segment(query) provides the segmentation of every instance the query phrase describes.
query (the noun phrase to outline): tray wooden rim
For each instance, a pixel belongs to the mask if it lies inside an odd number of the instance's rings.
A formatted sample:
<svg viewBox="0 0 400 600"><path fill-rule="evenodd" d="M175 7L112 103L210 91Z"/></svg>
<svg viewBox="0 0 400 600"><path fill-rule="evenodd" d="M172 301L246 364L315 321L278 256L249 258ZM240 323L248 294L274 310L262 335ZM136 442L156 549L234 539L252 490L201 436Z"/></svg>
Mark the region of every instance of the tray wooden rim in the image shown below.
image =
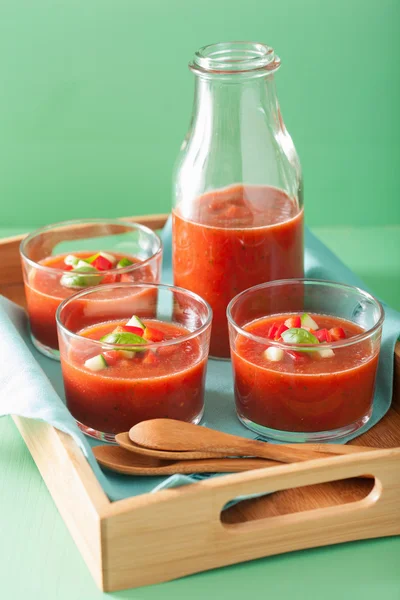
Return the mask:
<svg viewBox="0 0 400 600"><path fill-rule="evenodd" d="M109 501L79 448L69 436L45 423L14 416L14 420L33 457L54 500L98 586L106 592L160 582L203 570L282 552L358 539L400 534L400 475L396 466L400 458L400 448L392 448L277 467L272 470L264 469L202 481L190 486L151 493L114 502ZM239 495L281 490L360 476L367 472L376 476L375 486L365 498L351 503L282 515L227 526L220 521L220 512L226 502ZM18 252L20 242L25 235L0 240L0 253L7 253L6 271L0 267L0 293L6 294L22 283ZM129 218L157 230L163 226L168 214ZM397 380L400 376L400 346L398 342L395 355Z"/></svg>
<svg viewBox="0 0 400 600"><path fill-rule="evenodd" d="M162 582L204 570L289 551L377 537L400 535L400 474L399 470L400 448L378 450L277 467L273 470L263 469L199 482L190 486L161 491L114 502L109 501L77 445L65 434L44 423L13 417L65 522L97 585L104 591L114 591ZM375 476L376 482L369 494L359 501L233 525L228 528L219 520L220 511L227 501L239 495L272 491L361 476L366 473ZM55 458L53 462L48 461L49 451Z"/></svg>

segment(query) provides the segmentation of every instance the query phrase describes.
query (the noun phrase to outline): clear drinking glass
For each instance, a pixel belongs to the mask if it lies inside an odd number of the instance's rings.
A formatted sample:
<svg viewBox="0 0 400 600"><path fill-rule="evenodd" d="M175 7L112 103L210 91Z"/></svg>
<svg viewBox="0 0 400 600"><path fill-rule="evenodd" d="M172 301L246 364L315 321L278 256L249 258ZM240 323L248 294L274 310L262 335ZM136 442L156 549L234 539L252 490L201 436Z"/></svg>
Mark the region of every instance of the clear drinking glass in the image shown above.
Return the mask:
<svg viewBox="0 0 400 600"><path fill-rule="evenodd" d="M229 358L229 346L226 308L230 300L238 293L256 284L277 279L303 277L303 212L302 181L300 165L292 140L284 126L276 94L274 74L281 63L272 48L260 43L244 42L216 43L200 49L189 66L195 76L195 96L190 128L182 145L174 176L173 237L174 283L198 293L210 303L214 314L210 352L213 357Z"/></svg>
<svg viewBox="0 0 400 600"><path fill-rule="evenodd" d="M156 283L160 281L162 258L162 244L158 234L142 225L121 220L101 219L87 219L61 222L34 231L23 240L20 247L20 252L24 276L25 290L32 340L37 349L48 357L59 360L56 320L56 310L63 300L83 288L121 281L129 282L136 281L152 282ZM123 257L131 259L132 264L118 269L103 270L100 274L82 274L74 280L72 271L68 272L64 263L65 256L70 255L85 257L92 255L100 251L109 253L116 257ZM75 285L70 288L71 282Z"/></svg>
<svg viewBox="0 0 400 600"><path fill-rule="evenodd" d="M355 287L332 282L315 280L285 280L258 285L241 293L232 300L227 309L235 390L236 409L239 420L248 428L266 438L285 442L328 441L353 433L366 424L371 416L384 313L381 304L370 294ZM305 313L322 329L326 329L336 338L342 334L337 328L342 328L347 337L330 342L301 344L276 341L277 334L272 332L289 317L299 316ZM307 331L313 336L318 335L310 326Z"/></svg>
<svg viewBox="0 0 400 600"><path fill-rule="evenodd" d="M204 408L204 390L211 326L212 312L208 304L196 294L171 285L118 283L89 289L76 294L62 303L57 312L57 321L61 362L67 407L85 434L107 441L114 441L115 434L127 431L138 422L155 418L170 418L195 423L200 423ZM105 335L126 324L134 314L138 316L146 326L164 332L166 339L153 343L115 345L99 340Z"/></svg>

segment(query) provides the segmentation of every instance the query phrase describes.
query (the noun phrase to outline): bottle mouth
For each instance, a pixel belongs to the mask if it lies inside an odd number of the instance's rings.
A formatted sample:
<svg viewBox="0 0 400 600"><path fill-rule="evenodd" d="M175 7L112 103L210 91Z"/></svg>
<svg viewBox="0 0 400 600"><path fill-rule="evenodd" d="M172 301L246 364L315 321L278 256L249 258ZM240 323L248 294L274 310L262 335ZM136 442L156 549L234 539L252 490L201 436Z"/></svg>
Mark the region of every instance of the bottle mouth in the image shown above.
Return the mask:
<svg viewBox="0 0 400 600"><path fill-rule="evenodd" d="M237 41L233 42L224 42L208 45L201 48L196 52L193 61L189 64L189 68L194 72L214 74L226 74L247 73L255 71L268 72L272 72L278 69L280 65L280 59L275 54L274 49L262 43L243 41Z"/></svg>

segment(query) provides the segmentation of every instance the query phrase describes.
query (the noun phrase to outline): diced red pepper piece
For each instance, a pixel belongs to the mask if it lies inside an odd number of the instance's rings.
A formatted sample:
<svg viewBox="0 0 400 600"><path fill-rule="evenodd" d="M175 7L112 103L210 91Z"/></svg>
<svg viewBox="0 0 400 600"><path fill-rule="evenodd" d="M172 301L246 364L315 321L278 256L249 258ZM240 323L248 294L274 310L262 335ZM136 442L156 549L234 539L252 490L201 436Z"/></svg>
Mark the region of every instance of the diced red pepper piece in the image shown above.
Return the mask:
<svg viewBox="0 0 400 600"><path fill-rule="evenodd" d="M293 328L301 328L301 317L299 316L295 316L288 318L284 323L288 329Z"/></svg>
<svg viewBox="0 0 400 600"><path fill-rule="evenodd" d="M122 330L125 332L129 332L137 335L141 337L143 336L143 330L139 327L124 325L126 326L122 326Z"/></svg>
<svg viewBox="0 0 400 600"><path fill-rule="evenodd" d="M145 331L141 334L144 338L145 339L152 342L159 342L164 340L164 333L161 331L155 328L151 327L146 327Z"/></svg>
<svg viewBox="0 0 400 600"><path fill-rule="evenodd" d="M109 351L105 351L102 353L108 365L111 366L115 365L120 356L119 352L115 350L111 350Z"/></svg>
<svg viewBox="0 0 400 600"><path fill-rule="evenodd" d="M147 351L142 361L143 364L159 364L160 360L160 359L155 353L151 351Z"/></svg>
<svg viewBox="0 0 400 600"><path fill-rule="evenodd" d="M346 338L346 335L342 327L334 327L329 330L330 336L331 334L332 341L338 341L338 340Z"/></svg>
<svg viewBox="0 0 400 600"><path fill-rule="evenodd" d="M289 329L290 328L286 326L285 323L281 323L278 328L275 334L275 338L273 338L277 341L280 339L283 332Z"/></svg>
<svg viewBox="0 0 400 600"><path fill-rule="evenodd" d="M64 268L65 271L69 271L73 270L73 266L71 265L65 265Z"/></svg>
<svg viewBox="0 0 400 600"><path fill-rule="evenodd" d="M328 342L328 343L332 341L332 337L330 331L327 330L329 329L323 328L325 329L320 329L315 332L315 335L321 344L323 342Z"/></svg>
<svg viewBox="0 0 400 600"><path fill-rule="evenodd" d="M309 360L310 358L307 353L303 352L299 352L290 350L286 350L287 355L296 363L305 362Z"/></svg>
<svg viewBox="0 0 400 600"><path fill-rule="evenodd" d="M269 329L267 336L270 339L274 339L279 326L275 321Z"/></svg>
<svg viewBox="0 0 400 600"><path fill-rule="evenodd" d="M113 266L111 261L104 257L100 255L93 261L92 266L101 271L111 270Z"/></svg>

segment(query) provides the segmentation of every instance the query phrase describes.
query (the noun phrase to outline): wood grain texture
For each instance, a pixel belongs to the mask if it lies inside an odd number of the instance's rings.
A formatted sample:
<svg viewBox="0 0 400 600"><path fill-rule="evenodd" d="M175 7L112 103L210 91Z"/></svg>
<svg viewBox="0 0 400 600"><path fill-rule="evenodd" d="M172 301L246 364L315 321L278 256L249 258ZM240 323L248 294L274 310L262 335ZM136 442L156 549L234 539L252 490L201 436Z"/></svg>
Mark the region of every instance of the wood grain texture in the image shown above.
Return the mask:
<svg viewBox="0 0 400 600"><path fill-rule="evenodd" d="M24 289L20 282L15 284L4 285L0 284L0 294L19 305L26 309L26 301Z"/></svg>
<svg viewBox="0 0 400 600"><path fill-rule="evenodd" d="M194 486L162 491L152 496L127 499L111 506L109 515L104 515L103 522L104 543L107 549L104 570L105 590L123 589L129 585L139 586L163 581L223 565L284 552L366 538L400 534L400 472L399 468L400 449L348 455L264 469L201 482ZM377 479L371 490L366 487L362 498L333 506L298 512L294 504L290 514L273 516L255 521L229 523L221 521L220 512L228 501L240 495L266 493L289 488L295 488L360 476L367 472ZM137 542L134 546L128 542L134 538ZM136 566L134 574L131 568L132 564Z"/></svg>
<svg viewBox="0 0 400 600"><path fill-rule="evenodd" d="M13 418L38 467L41 474L69 530L98 586L103 587L102 574L102 550L100 520L102 511L110 504L91 468L80 450L71 437L57 430L45 423L15 416Z"/></svg>
<svg viewBox="0 0 400 600"><path fill-rule="evenodd" d="M168 580L191 573L262 556L356 539L400 534L400 528L400 449L391 449L400 445L400 344L396 345L395 356L395 390L392 407L384 419L370 431L356 440L357 445L388 449L329 458L230 475L183 488L177 488L110 503L79 449L70 438L45 424L15 417L16 422L69 529L99 587L109 591ZM0 242L0 251L13 271L12 278L8 278L9 270L0 268L0 288L6 296L22 303L23 293L22 275L19 269L18 247L22 236ZM241 494L264 493L270 491L270 495L240 503L219 515L226 502ZM155 229L162 227L167 216L160 215L135 219ZM367 474L373 474L377 480L355 479Z"/></svg>
<svg viewBox="0 0 400 600"><path fill-rule="evenodd" d="M295 505L297 510L308 510L317 506L327 506L332 504L340 504L344 496L356 500L360 499L370 483L365 480L355 479L344 481L332 482L303 489L290 489L281 491L271 496L259 500L245 501L224 512L223 519L231 523L247 520L254 520L278 514L284 515L290 513L293 509ZM348 444L352 445L380 448L392 448L400 446L400 412L397 405L393 403L392 407L384 418L373 428Z"/></svg>
<svg viewBox="0 0 400 600"><path fill-rule="evenodd" d="M0 240L0 252L2 259L0 265L0 290L3 286L16 285L14 284L21 285L23 282L23 277L19 251L20 244L25 235L22 235ZM7 296L2 290L2 293Z"/></svg>

